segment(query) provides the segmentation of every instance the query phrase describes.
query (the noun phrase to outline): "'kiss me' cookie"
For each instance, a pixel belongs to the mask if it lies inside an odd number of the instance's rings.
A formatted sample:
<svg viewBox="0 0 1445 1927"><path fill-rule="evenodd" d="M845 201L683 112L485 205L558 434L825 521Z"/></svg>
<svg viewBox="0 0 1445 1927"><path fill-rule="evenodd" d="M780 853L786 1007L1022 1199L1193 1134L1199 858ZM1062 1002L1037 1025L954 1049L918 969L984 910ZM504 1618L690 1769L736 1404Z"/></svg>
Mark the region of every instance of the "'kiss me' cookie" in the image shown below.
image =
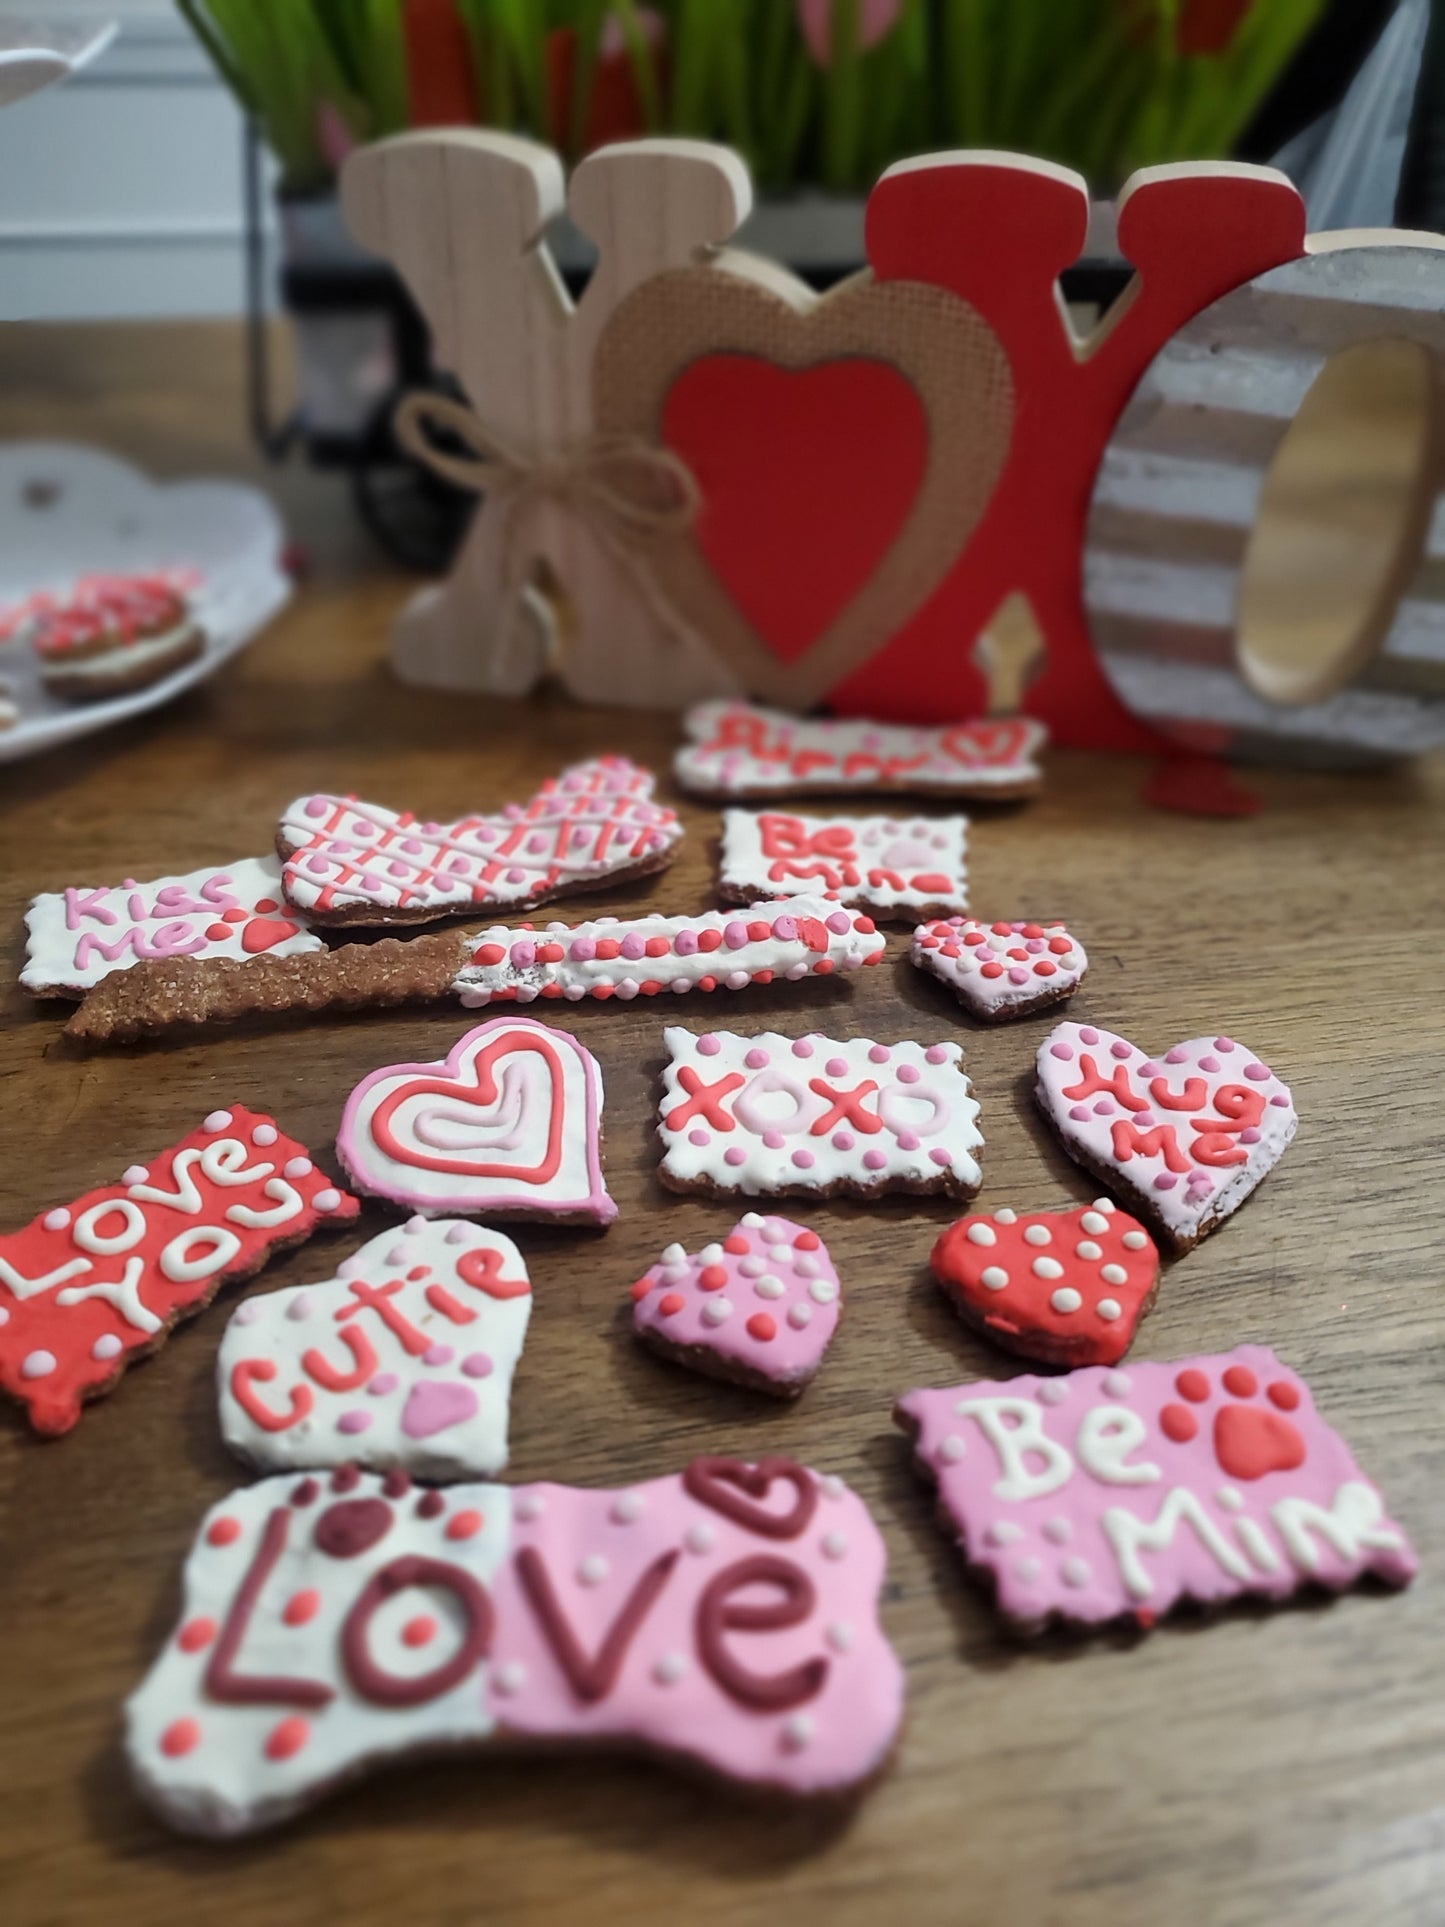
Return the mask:
<svg viewBox="0 0 1445 1927"><path fill-rule="evenodd" d="M1078 988L1087 972L1087 958L1082 946L1060 922L993 922L956 917L916 927L909 952L910 963L945 982L968 1012L983 1022L1004 1022L1070 998Z"/></svg>
<svg viewBox="0 0 1445 1927"><path fill-rule="evenodd" d="M481 1024L461 1038L444 1061L383 1066L360 1081L347 1100L337 1143L338 1157L359 1188L432 1217L455 1214L612 1222L618 1211L605 1186L601 1166L602 1078L597 1061L572 1035L527 1018L506 1016Z"/></svg>
<svg viewBox="0 0 1445 1927"><path fill-rule="evenodd" d="M468 1222L412 1218L402 1230L384 1232L341 1263L333 1280L248 1298L232 1315L216 1361L221 1428L228 1445L246 1460L264 1469L333 1466L348 1462L439 1478L496 1474L506 1466L510 1389L531 1314L531 1290L526 1266L511 1239Z"/></svg>
<svg viewBox="0 0 1445 1927"><path fill-rule="evenodd" d="M1187 1249L1219 1226L1255 1189L1291 1142L1299 1123L1289 1089L1248 1048L1227 1037L1194 1038L1153 1059L1124 1038L1092 1026L1062 1023L1038 1047L1036 1099L1070 1155L1109 1185L1129 1192L1144 1215L1179 1250Z"/></svg>
<svg viewBox="0 0 1445 1927"><path fill-rule="evenodd" d="M857 1793L885 1767L902 1719L903 1672L876 1619L886 1549L863 1503L840 1482L776 1457L755 1465L704 1457L681 1473L610 1492L549 1485L466 1484L417 1493L405 1472L273 1477L233 1493L209 1511L186 1563L179 1626L127 1705L127 1752L139 1787L170 1823L189 1833L230 1837L279 1821L366 1767L399 1755L465 1744L572 1740L590 1752L606 1740L691 1762L723 1780L800 1797Z"/></svg>
<svg viewBox="0 0 1445 1927"><path fill-rule="evenodd" d="M879 1043L866 1038L832 1039L814 1033L795 1040L770 1032L747 1037L727 1032L695 1033L673 1026L663 1032L671 1058L664 1072L659 1131L664 1149L659 1180L675 1192L872 1196L887 1191L971 1195L980 1184L978 1112L958 1044Z"/></svg>
<svg viewBox="0 0 1445 1927"><path fill-rule="evenodd" d="M565 894L594 889L665 868L674 859L683 831L674 811L652 804L653 773L620 757L603 757L566 769L523 805L508 805L500 812L440 824L333 793L298 797L284 813L277 834L287 899L315 923L373 925L412 923L465 914L479 907L522 909Z"/></svg>
<svg viewBox="0 0 1445 1927"><path fill-rule="evenodd" d="M962 1317L1005 1348L1031 1358L1070 1365L1113 1364L1123 1357L1158 1290L1158 1252L1143 1226L1103 1198L1085 1209L1020 1214L1011 1209L965 1217L943 1232L932 1249L931 1264L938 1281Z"/></svg>
<svg viewBox="0 0 1445 1927"><path fill-rule="evenodd" d="M1316 1412L1307 1386L1267 1349L1247 1344L1227 1354L1117 1368L1090 1367L1050 1380L1032 1376L910 1393L896 1406L895 1420L914 1437L917 1469L938 1483L942 1519L957 1533L968 1564L990 1579L1000 1612L1016 1629L1036 1633L1053 1618L1095 1627L1127 1615L1146 1628L1183 1599L1212 1605L1253 1594L1279 1602L1308 1584L1339 1592L1369 1572L1394 1585L1406 1585L1418 1569L1415 1554L1341 1439Z"/></svg>
<svg viewBox="0 0 1445 1927"><path fill-rule="evenodd" d="M211 1113L188 1138L124 1172L120 1181L45 1212L24 1229L0 1238L0 1389L24 1405L36 1431L58 1436L76 1425L83 1403L110 1391L130 1364L160 1348L175 1324L202 1311L222 1284L253 1275L273 1253L303 1242L319 1227L355 1219L359 1205L316 1169L302 1145L282 1135L271 1118L237 1107Z"/></svg>
<svg viewBox="0 0 1445 1927"><path fill-rule="evenodd" d="M949 913L967 908L966 859L967 819L961 816L902 820L872 815L831 819L732 809L724 812L720 894L729 901L749 902L755 897L814 894L890 917Z"/></svg>
<svg viewBox="0 0 1445 1927"><path fill-rule="evenodd" d="M658 1352L704 1374L786 1397L797 1396L815 1375L835 1331L841 1311L840 1284L827 1250L815 1232L785 1219L748 1212L725 1240L691 1256L676 1242L665 1249L661 1260L632 1286L634 1328L639 1338Z"/></svg>

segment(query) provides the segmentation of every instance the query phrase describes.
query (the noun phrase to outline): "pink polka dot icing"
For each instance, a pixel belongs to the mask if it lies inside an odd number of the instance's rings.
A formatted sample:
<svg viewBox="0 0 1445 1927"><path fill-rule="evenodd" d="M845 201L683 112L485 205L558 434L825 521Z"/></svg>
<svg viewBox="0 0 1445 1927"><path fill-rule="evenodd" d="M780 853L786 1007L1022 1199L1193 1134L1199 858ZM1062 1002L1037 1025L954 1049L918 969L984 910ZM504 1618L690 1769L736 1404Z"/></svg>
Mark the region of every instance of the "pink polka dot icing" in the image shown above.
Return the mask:
<svg viewBox="0 0 1445 1927"><path fill-rule="evenodd" d="M940 914L967 909L967 819L959 815L901 820L877 815L821 818L777 811L728 810L724 812L720 891L727 900L741 901L801 894L872 911L875 915L897 920L927 913ZM833 910L823 919L830 930L847 930L846 911Z"/></svg>
<svg viewBox="0 0 1445 1927"><path fill-rule="evenodd" d="M914 931L908 960L946 984L970 1014L988 1023L1009 1020L1047 1004L1064 1002L1075 993L1087 973L1087 956L1081 943L1060 923L987 922L956 916L919 925Z"/></svg>

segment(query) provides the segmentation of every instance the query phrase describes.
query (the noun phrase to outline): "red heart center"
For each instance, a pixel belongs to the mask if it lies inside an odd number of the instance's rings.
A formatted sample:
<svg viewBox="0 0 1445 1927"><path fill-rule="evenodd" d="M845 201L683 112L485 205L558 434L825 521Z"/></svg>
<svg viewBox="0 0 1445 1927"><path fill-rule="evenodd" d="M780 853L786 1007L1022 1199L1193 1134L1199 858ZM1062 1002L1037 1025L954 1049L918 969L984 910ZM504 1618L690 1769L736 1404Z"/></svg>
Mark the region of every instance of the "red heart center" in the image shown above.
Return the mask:
<svg viewBox="0 0 1445 1927"><path fill-rule="evenodd" d="M1214 1448L1219 1465L1230 1477L1246 1481L1258 1479L1273 1471L1293 1470L1303 1464L1306 1454L1305 1442L1295 1426L1277 1413L1238 1404L1226 1404L1217 1411L1214 1426Z"/></svg>
<svg viewBox="0 0 1445 1927"><path fill-rule="evenodd" d="M471 1067L475 1083L468 1084L456 1079L418 1077L402 1081L377 1107L370 1124L371 1133L380 1150L400 1164L479 1178L514 1178L521 1183L546 1184L555 1176L561 1162L565 1071L553 1041L527 1033L514 1033L496 1038L477 1053ZM515 1157L471 1158L453 1156L398 1136L392 1125L397 1109L412 1100L430 1095L464 1106L487 1110L496 1108L502 1093L493 1067L501 1060L520 1053L536 1054L548 1068L549 1086L545 1100L547 1136L543 1157L534 1166L524 1166Z"/></svg>
<svg viewBox="0 0 1445 1927"><path fill-rule="evenodd" d="M805 653L865 585L896 541L923 483L928 457L928 420L921 397L901 372L886 362L855 355L793 371L745 354L715 354L694 360L671 387L662 412L662 436L693 472L704 497L695 532L700 551L771 653L788 663Z"/></svg>

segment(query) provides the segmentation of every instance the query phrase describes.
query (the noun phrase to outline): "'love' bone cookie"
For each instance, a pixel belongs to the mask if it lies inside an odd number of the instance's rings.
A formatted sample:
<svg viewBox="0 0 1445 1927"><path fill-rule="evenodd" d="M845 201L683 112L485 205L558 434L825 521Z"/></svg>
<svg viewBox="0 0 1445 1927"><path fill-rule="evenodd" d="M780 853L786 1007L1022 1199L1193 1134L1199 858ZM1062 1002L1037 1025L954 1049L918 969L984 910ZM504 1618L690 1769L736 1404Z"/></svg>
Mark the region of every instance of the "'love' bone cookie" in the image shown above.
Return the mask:
<svg viewBox="0 0 1445 1927"><path fill-rule="evenodd" d="M1049 1362L1071 1364L1113 1364L1124 1356L1158 1289L1158 1252L1144 1227L1104 1198L1083 1209L1020 1214L1011 1209L965 1217L940 1234L930 1258L936 1278L962 1317L1009 1350Z"/></svg>
<svg viewBox="0 0 1445 1927"><path fill-rule="evenodd" d="M1227 1354L1117 1368L1090 1367L1050 1380L1032 1376L910 1393L897 1406L894 1418L914 1438L917 1468L938 1483L942 1517L959 1538L969 1566L989 1576L1003 1616L1022 1631L1038 1631L1053 1617L1095 1627L1127 1614L1146 1627L1183 1599L1215 1605L1246 1594L1281 1600L1308 1584L1341 1591L1369 1572L1394 1585L1406 1585L1418 1569L1415 1554L1341 1439L1316 1412L1308 1389L1270 1350L1246 1344Z"/></svg>
<svg viewBox="0 0 1445 1927"><path fill-rule="evenodd" d="M399 1231L384 1232L341 1263L333 1280L251 1297L236 1308L223 1339L216 1364L221 1426L227 1445L261 1468L330 1467L350 1462L437 1478L496 1474L506 1466L510 1389L530 1318L531 1290L526 1266L511 1239L467 1222L415 1218Z"/></svg>
<svg viewBox="0 0 1445 1927"><path fill-rule="evenodd" d="M825 1245L814 1231L787 1220L748 1212L722 1243L709 1244L694 1256L675 1243L665 1248L660 1261L632 1286L634 1329L641 1340L657 1351L704 1374L787 1397L797 1396L815 1375L842 1313L839 1281Z"/></svg>
<svg viewBox="0 0 1445 1927"><path fill-rule="evenodd" d="M727 900L746 902L755 897L790 896L808 892L894 918L963 910L967 907L966 860L967 819L961 816L909 819L875 816L832 818L730 809L724 812L720 892Z"/></svg>
<svg viewBox="0 0 1445 1927"><path fill-rule="evenodd" d="M982 1022L1004 1022L1068 999L1077 990L1088 970L1083 947L1060 922L993 922L955 917L918 926L914 931L908 960L950 987L968 1012Z"/></svg>
<svg viewBox="0 0 1445 1927"><path fill-rule="evenodd" d="M70 1430L79 1419L82 1403L110 1391L129 1365L161 1347L174 1324L205 1309L221 1284L250 1276L276 1251L305 1241L318 1226L354 1220L359 1209L270 1118L237 1106L210 1114L197 1131L111 1184L42 1214L23 1230L0 1237L0 1390L24 1404L35 1430L54 1436Z"/></svg>
<svg viewBox="0 0 1445 1927"><path fill-rule="evenodd" d="M506 999L524 1003L540 998L630 1000L640 995L744 988L749 984L794 981L880 963L887 946L869 918L851 914L822 899L798 897L784 903L755 903L743 914L712 912L680 917L604 918L574 926L554 922L541 931L497 927L480 933L454 985L464 1005L475 1007Z"/></svg>
<svg viewBox="0 0 1445 1927"><path fill-rule="evenodd" d="M465 1034L443 1061L383 1066L362 1080L347 1099L337 1143L338 1157L360 1188L433 1217L454 1213L586 1220L607 1225L618 1215L606 1189L601 1168L602 1078L597 1061L572 1035L527 1018L507 1016L490 1020Z"/></svg>
<svg viewBox="0 0 1445 1927"><path fill-rule="evenodd" d="M1145 1217L1180 1251L1214 1230L1251 1194L1291 1142L1299 1123L1289 1088L1244 1046L1227 1037L1194 1038L1153 1059L1124 1038L1092 1026L1062 1023L1038 1047L1036 1099L1070 1155L1105 1182L1130 1193Z"/></svg>
<svg viewBox="0 0 1445 1927"><path fill-rule="evenodd" d="M564 894L588 890L665 868L674 857L683 832L674 811L652 804L653 773L620 757L604 757L566 769L523 805L509 805L495 815L471 815L450 823L424 822L351 797L328 794L303 795L285 809L277 834L287 899L315 923L373 925L415 923L467 913L478 907L524 909Z"/></svg>
<svg viewBox="0 0 1445 1927"><path fill-rule="evenodd" d="M886 1551L866 1508L842 1483L776 1457L753 1466L713 1457L619 1492L473 1483L417 1493L405 1473L274 1477L233 1493L210 1510L186 1563L180 1624L127 1706L127 1752L141 1790L174 1826L222 1838L278 1822L365 1767L397 1754L467 1743L571 1739L590 1749L610 1739L690 1761L724 1778L797 1796L855 1793L885 1766L902 1717L902 1671L876 1620Z"/></svg>
<svg viewBox="0 0 1445 1927"><path fill-rule="evenodd" d="M771 1032L747 1037L724 1031L696 1035L678 1026L663 1031L671 1059L664 1071L659 1131L665 1151L658 1176L675 1191L871 1195L887 1191L971 1195L980 1185L978 1112L958 1044L879 1043L866 1038L832 1039L814 1033L795 1040Z"/></svg>

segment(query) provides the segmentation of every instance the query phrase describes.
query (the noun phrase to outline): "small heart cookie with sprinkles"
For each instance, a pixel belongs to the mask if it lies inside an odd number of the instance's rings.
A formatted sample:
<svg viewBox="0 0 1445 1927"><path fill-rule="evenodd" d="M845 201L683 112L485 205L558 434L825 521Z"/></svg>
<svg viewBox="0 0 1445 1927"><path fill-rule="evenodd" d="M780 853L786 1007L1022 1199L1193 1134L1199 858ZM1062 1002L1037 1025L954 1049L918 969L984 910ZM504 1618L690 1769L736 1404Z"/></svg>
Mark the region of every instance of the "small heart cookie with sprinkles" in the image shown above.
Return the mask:
<svg viewBox="0 0 1445 1927"><path fill-rule="evenodd" d="M657 1352L703 1374L787 1398L797 1397L815 1376L841 1315L840 1283L827 1249L815 1232L785 1219L747 1213L722 1243L711 1243L694 1255L675 1242L632 1288L634 1330L639 1338Z"/></svg>
<svg viewBox="0 0 1445 1927"><path fill-rule="evenodd" d="M908 960L918 968L937 977L953 991L964 1008L982 1023L1006 1022L1069 999L1083 982L1089 964L1082 944L1059 922L986 922L955 916L919 925L914 931Z"/></svg>
<svg viewBox="0 0 1445 1927"><path fill-rule="evenodd" d="M949 1227L936 1241L930 1262L941 1287L962 1318L1006 1349L1033 1359L1072 1366L1116 1364L1127 1352L1140 1322L1152 1306L1159 1283L1159 1252L1143 1226L1104 1198L1083 1209L1022 1214L1007 1208L992 1214L970 1214Z"/></svg>
<svg viewBox="0 0 1445 1927"><path fill-rule="evenodd" d="M1226 1036L1191 1038L1153 1059L1125 1038L1093 1026L1063 1023L1045 1037L1037 1053L1036 1100L1070 1156L1105 1182L1130 1194L1148 1221L1179 1251L1191 1248L1239 1207L1275 1165L1295 1135L1298 1119L1289 1088L1245 1046Z"/></svg>

